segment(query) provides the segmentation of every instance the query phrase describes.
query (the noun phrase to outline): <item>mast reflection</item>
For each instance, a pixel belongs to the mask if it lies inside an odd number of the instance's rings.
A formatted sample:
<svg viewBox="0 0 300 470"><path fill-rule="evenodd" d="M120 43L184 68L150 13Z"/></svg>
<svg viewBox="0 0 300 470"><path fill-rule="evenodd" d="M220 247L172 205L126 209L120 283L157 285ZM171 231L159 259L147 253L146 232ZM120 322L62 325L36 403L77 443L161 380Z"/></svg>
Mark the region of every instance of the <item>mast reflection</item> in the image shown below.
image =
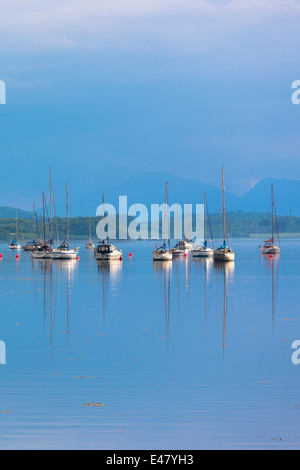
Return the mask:
<svg viewBox="0 0 300 470"><path fill-rule="evenodd" d="M223 361L225 360L226 344L227 325L228 305L228 299L229 283L234 280L235 268L235 261L229 262L219 263L214 263L214 268L223 278L223 342L222 346L223 350Z"/></svg>
<svg viewBox="0 0 300 470"><path fill-rule="evenodd" d="M162 262L153 263L154 271L158 277L163 278L164 286L164 308L165 312L166 334L166 338L167 352L169 345L169 333L170 311L171 285L171 274L173 265L173 261L166 261Z"/></svg>
<svg viewBox="0 0 300 470"><path fill-rule="evenodd" d="M275 330L276 310L276 304L278 292L279 284L280 261L280 255L276 256L267 257L263 257L263 259L264 263L269 271L271 271L272 275L272 285L271 289L272 293L272 302L271 300L272 308L272 328L273 332Z"/></svg>
<svg viewBox="0 0 300 470"><path fill-rule="evenodd" d="M98 279L101 279L102 287L102 310L103 328L105 324L105 314L106 294L108 283L110 283L110 290L116 290L122 273L122 263L118 260L105 261L97 260L98 274Z"/></svg>

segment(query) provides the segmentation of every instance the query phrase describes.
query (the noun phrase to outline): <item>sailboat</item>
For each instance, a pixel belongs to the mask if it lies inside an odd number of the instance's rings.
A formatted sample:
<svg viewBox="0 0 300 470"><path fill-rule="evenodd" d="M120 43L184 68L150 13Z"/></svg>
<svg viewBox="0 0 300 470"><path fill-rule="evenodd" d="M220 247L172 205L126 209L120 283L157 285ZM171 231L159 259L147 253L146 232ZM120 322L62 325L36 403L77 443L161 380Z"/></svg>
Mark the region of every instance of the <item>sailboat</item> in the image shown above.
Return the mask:
<svg viewBox="0 0 300 470"><path fill-rule="evenodd" d="M90 208L89 211L89 241L90 242L86 243L86 249L90 250L94 250L95 246L93 242L92 243L91 232L91 223Z"/></svg>
<svg viewBox="0 0 300 470"><path fill-rule="evenodd" d="M179 243L179 241L177 238L177 244L172 249L173 258L174 257L180 257L184 255L185 251L181 249L178 247ZM177 204L177 233L179 228L179 226L178 228L179 212L179 204Z"/></svg>
<svg viewBox="0 0 300 470"><path fill-rule="evenodd" d="M16 202L16 239L12 241L13 242L9 245L9 249L14 250L20 250L21 248L21 247L18 240L18 207Z"/></svg>
<svg viewBox="0 0 300 470"><path fill-rule="evenodd" d="M167 250L166 243L166 231L168 216L167 212L168 196L168 184L166 181L165 205L165 214L164 235L164 242L163 246L159 248L154 250L153 255L153 261L171 261L173 258L173 254L169 246L169 250ZM170 236L169 238L169 245L170 243Z"/></svg>
<svg viewBox="0 0 300 470"><path fill-rule="evenodd" d="M181 251L184 253L193 249L195 245L194 241L190 239L186 238L181 241L175 246L175 250ZM191 221L191 216L189 211L188 213L188 219L190 228L190 230L192 226ZM188 202L187 203L187 207L189 207Z"/></svg>
<svg viewBox="0 0 300 470"><path fill-rule="evenodd" d="M22 246L23 251L28 252L32 252L38 249L38 248L42 243L42 241L38 239L36 241L36 218L35 203L33 203L33 232L34 238L33 236L33 241L26 244L27 245Z"/></svg>
<svg viewBox="0 0 300 470"><path fill-rule="evenodd" d="M57 260L74 260L77 258L78 254L77 250L74 250L70 249L69 244L69 237L70 239L69 232L69 192L68 183L66 186L66 194L67 222L67 241L62 243L59 248L55 249L53 249L52 254L52 259Z"/></svg>
<svg viewBox="0 0 300 470"><path fill-rule="evenodd" d="M45 207L46 204L45 199L45 195L43 192L43 222L44 240L41 244L36 246L35 250L32 253L32 257L35 259L49 259L51 258L52 250L51 246L47 243L46 238L46 228Z"/></svg>
<svg viewBox="0 0 300 470"><path fill-rule="evenodd" d="M223 245L218 248L218 249L214 251L214 261L234 261L235 259L235 252L228 246L227 245L226 239L227 233L227 227L226 206L225 186L224 175L224 166L222 169L222 182L223 204L223 225L224 237L224 241Z"/></svg>
<svg viewBox="0 0 300 470"><path fill-rule="evenodd" d="M214 253L213 249L212 249L208 247L207 236L207 217L208 213L207 206L206 193L204 193L204 243L193 250L192 251L192 256L194 257L198 257L205 258L212 257ZM209 223L212 241L213 241L212 232L210 223L210 219L209 218Z"/></svg>
<svg viewBox="0 0 300 470"><path fill-rule="evenodd" d="M280 254L281 250L280 245L280 239L279 234L277 217L275 201L273 183L271 186L272 209L272 238L269 240L265 241L265 242L264 246L259 246L259 248L263 254L271 255L275 255ZM278 246L275 245L274 228L274 221L276 221L277 234L278 242Z"/></svg>
<svg viewBox="0 0 300 470"><path fill-rule="evenodd" d="M97 261L101 261L122 260L122 250L118 250L114 245L108 243L108 240L102 240L94 250L94 253ZM102 193L102 202L103 212L102 216L104 220L104 211L105 213L104 206L104 196Z"/></svg>

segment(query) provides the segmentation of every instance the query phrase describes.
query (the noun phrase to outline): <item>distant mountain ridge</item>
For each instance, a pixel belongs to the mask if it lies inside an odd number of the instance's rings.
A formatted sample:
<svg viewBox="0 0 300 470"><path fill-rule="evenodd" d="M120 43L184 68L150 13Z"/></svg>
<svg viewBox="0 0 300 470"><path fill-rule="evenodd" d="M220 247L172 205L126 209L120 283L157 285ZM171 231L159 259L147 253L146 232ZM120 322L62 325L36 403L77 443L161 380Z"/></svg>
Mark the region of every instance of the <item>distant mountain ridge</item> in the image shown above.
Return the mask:
<svg viewBox="0 0 300 470"><path fill-rule="evenodd" d="M4 207L0 207L0 218L16 218L16 209L11 207L3 206ZM19 209L18 210L18 217L21 218L32 218L32 213Z"/></svg>
<svg viewBox="0 0 300 470"><path fill-rule="evenodd" d="M277 179L267 178L269 179L264 179L257 183L250 191L240 198L240 204L232 209L235 210L242 210L246 212L252 211L259 212L271 212L271 184L274 184L274 190L277 213L281 215L289 215L291 214L299 216L300 214L300 180L282 179Z"/></svg>
<svg viewBox="0 0 300 470"><path fill-rule="evenodd" d="M203 193L206 192L210 214L219 212L222 207L222 194L221 189L208 184L160 173L146 173L126 179L120 185L114 185L111 179L107 181L101 181L98 194L92 193L82 198L76 199L71 191L70 217L87 216L90 208L93 217L102 201L102 192L106 202L114 205L118 212L118 196L128 195L128 206L135 203L143 203L149 208L152 203L164 203L165 184L168 180L169 192L169 204L177 203L184 204L189 203L194 205L203 203ZM227 211L237 211L263 213L271 212L271 186L273 182L278 215L291 215L300 216L300 180L268 178L262 180L243 196L239 196L226 192ZM15 217L15 209L8 207L0 207L0 217ZM56 206L57 213L60 217L65 215L65 203L57 201ZM33 215L25 211L19 210L19 217L29 218Z"/></svg>
<svg viewBox="0 0 300 470"><path fill-rule="evenodd" d="M128 205L136 203L142 203L149 207L153 203L164 203L165 184L168 180L169 195L169 204L177 203L184 204L189 203L194 205L203 203L203 195L206 191L209 210L211 213L220 211L222 207L222 193L221 189L208 184L160 173L148 173L132 177L115 187L110 183L108 188L104 183L98 194L72 201L71 208L74 215L87 215L89 206L94 214L97 207L101 202L101 194L104 193L105 201L118 207L118 195L128 195ZM226 191L226 200L228 211L254 212L261 213L271 212L271 184L274 184L276 207L278 215L292 215L300 216L300 180L267 178L260 181L243 196L238 196Z"/></svg>

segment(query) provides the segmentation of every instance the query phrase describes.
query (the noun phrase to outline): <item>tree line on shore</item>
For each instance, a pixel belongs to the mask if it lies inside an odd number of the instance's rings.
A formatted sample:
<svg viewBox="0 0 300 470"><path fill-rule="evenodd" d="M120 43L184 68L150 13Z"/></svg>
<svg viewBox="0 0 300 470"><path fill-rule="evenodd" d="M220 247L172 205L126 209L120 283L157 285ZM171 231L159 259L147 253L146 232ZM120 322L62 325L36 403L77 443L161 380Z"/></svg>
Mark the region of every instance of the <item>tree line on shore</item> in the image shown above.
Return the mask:
<svg viewBox="0 0 300 470"><path fill-rule="evenodd" d="M268 235L271 231L271 214L238 212L229 212L228 216L229 238L246 238L254 234ZM89 217L77 217L70 219L70 237L74 240L87 240L89 237ZM278 216L278 226L280 234L300 234L300 217L290 216ZM0 241L5 242L10 242L15 235L16 229L16 221L12 218L0 218ZM27 218L19 218L18 223L19 240L24 241L31 241L34 237L33 222ZM213 235L216 240L222 238L222 213L211 214L210 218ZM58 231L60 241L64 240L66 231L66 224L64 218L57 218L57 225L53 224L53 237L56 241ZM44 230L40 219L36 227L36 238L44 239ZM92 238L96 239L96 229L100 217L91 219L91 228ZM50 228L48 222L46 225L46 239L50 240ZM173 227L174 223L171 218L171 234L174 233ZM128 225L133 218L128 217ZM118 217L117 219L117 234L118 232Z"/></svg>

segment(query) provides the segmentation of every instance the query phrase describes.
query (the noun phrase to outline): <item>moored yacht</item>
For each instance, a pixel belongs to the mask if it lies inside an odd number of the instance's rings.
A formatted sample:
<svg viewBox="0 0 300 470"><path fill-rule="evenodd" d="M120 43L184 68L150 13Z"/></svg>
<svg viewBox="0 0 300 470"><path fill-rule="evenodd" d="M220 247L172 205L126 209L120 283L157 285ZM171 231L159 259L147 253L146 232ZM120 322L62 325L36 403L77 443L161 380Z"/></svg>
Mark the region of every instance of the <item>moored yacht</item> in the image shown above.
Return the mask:
<svg viewBox="0 0 300 470"><path fill-rule="evenodd" d="M32 252L32 258L35 259L50 259L51 257L52 251L52 247L51 243L46 241L46 229L45 208L45 195L43 192L43 223L44 241L39 244L35 244L33 250L31 250Z"/></svg>
<svg viewBox="0 0 300 470"><path fill-rule="evenodd" d="M218 248L214 253L214 261L234 261L235 259L235 252L230 248L232 247L227 246L226 238L227 232L227 227L226 206L225 188L224 173L224 168L222 168L222 181L223 203L223 225L224 237L224 241L223 245Z"/></svg>
<svg viewBox="0 0 300 470"><path fill-rule="evenodd" d="M156 249L153 253L153 260L156 261L171 261L173 258L173 253L171 250L167 250L165 243L162 247Z"/></svg>
<svg viewBox="0 0 300 470"><path fill-rule="evenodd" d="M9 249L12 250L20 250L21 248L21 247L17 240L12 241L9 245Z"/></svg>
<svg viewBox="0 0 300 470"><path fill-rule="evenodd" d="M226 246L226 243L224 243L224 245L220 247L216 250L215 251L213 257L214 255L214 261L234 261L235 259L235 253L230 247Z"/></svg>
<svg viewBox="0 0 300 470"><path fill-rule="evenodd" d="M212 257L214 253L214 250L208 247L207 236L207 215L208 217L209 223L212 243L213 241L212 231L211 229L210 220L208 214L206 197L206 193L204 193L204 242L200 246L196 246L192 251L192 256L194 257L201 258L205 258Z"/></svg>
<svg viewBox="0 0 300 470"><path fill-rule="evenodd" d="M85 246L86 246L86 249L90 250L94 250L95 248L95 246L93 242L92 243L91 232L91 224L90 209L89 212L89 242L87 242Z"/></svg>
<svg viewBox="0 0 300 470"><path fill-rule="evenodd" d="M186 252L184 251L189 251L193 249L195 244L194 243L192 240L184 239L177 244L175 248L176 248L181 251Z"/></svg>
<svg viewBox="0 0 300 470"><path fill-rule="evenodd" d="M67 183L66 188L66 203L67 213L66 217L67 233L67 241L61 244L59 248L53 249L51 255L52 259L57 260L73 260L77 258L78 256L78 249L70 249L70 243L69 222L69 188Z"/></svg>
<svg viewBox="0 0 300 470"><path fill-rule="evenodd" d="M172 252L173 257L179 257L184 255L185 253L185 251L180 249L179 247L178 249L178 244L171 250Z"/></svg>
<svg viewBox="0 0 300 470"><path fill-rule="evenodd" d="M12 241L9 245L9 249L12 250L19 250L21 249L21 245L19 244L18 237L18 207L16 202L16 239Z"/></svg>
<svg viewBox="0 0 300 470"><path fill-rule="evenodd" d="M52 250L51 257L52 259L57 260L72 260L76 259L78 255L78 251L74 249L70 249L68 243L62 243L60 247Z"/></svg>
<svg viewBox="0 0 300 470"><path fill-rule="evenodd" d="M32 250L32 255L33 259L51 259L52 257L52 250L51 246L47 243L43 243L40 245L36 246L35 250L33 252Z"/></svg>
<svg viewBox="0 0 300 470"><path fill-rule="evenodd" d="M122 250L119 251L114 245L107 243L104 239L95 249L94 251L96 259L100 261L120 260L122 256Z"/></svg>
<svg viewBox="0 0 300 470"><path fill-rule="evenodd" d="M40 240L36 240L38 241L33 240L35 241L30 242L23 246L22 247L23 251L28 252L33 252L37 250L38 250L39 246L40 246L44 243Z"/></svg>
<svg viewBox="0 0 300 470"><path fill-rule="evenodd" d="M87 242L85 246L86 246L86 249L90 250L94 250L95 246L93 242L92 241L88 241L90 242Z"/></svg>
<svg viewBox="0 0 300 470"><path fill-rule="evenodd" d="M214 250L208 247L206 240L202 245L196 246L192 251L192 257L206 258L211 257L214 255Z"/></svg>
<svg viewBox="0 0 300 470"><path fill-rule="evenodd" d="M167 239L166 230L168 218L167 208L168 202L168 183L166 182L165 203L165 213L164 234L164 243L161 248L156 248L153 252L153 261L171 261L173 258L173 254L171 249L167 250L166 243L166 237ZM168 238L170 245L170 235Z"/></svg>
<svg viewBox="0 0 300 470"><path fill-rule="evenodd" d="M262 254L271 255L275 255L280 254L281 250L282 249L274 244L274 239L272 239L267 241L266 241L264 245L259 247L261 251Z"/></svg>
<svg viewBox="0 0 300 470"><path fill-rule="evenodd" d="M259 246L260 251L261 249L262 254L271 255L275 255L280 254L281 250L280 245L280 241L278 225L276 209L273 183L271 186L272 209L272 238L266 241L265 242L264 246ZM278 245L278 246L275 245L274 226L274 222L276 222Z"/></svg>

